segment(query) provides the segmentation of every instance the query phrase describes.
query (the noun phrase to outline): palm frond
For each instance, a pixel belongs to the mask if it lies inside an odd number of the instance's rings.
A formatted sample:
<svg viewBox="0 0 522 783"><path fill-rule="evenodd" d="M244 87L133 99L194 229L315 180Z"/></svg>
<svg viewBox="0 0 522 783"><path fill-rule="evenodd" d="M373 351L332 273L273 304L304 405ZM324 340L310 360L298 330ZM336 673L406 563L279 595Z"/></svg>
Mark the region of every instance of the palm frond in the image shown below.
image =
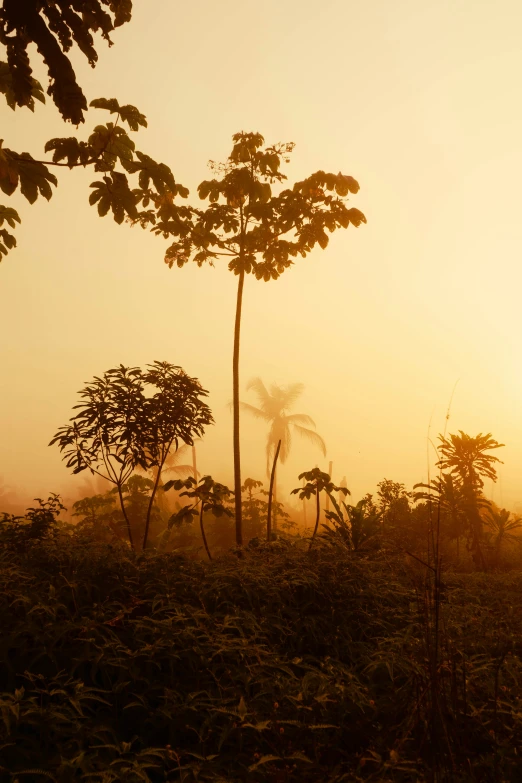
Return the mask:
<svg viewBox="0 0 522 783"><path fill-rule="evenodd" d="M305 388L303 383L294 383L283 387L279 387L275 385L271 386L272 396L279 396L283 409L290 409L302 394Z"/></svg>
<svg viewBox="0 0 522 783"><path fill-rule="evenodd" d="M193 466L186 464L184 465L174 465L167 468L162 471L163 474L167 473L174 474L181 478L186 478L194 475ZM197 471L199 477L199 471Z"/></svg>
<svg viewBox="0 0 522 783"><path fill-rule="evenodd" d="M256 394L258 398L261 408L269 408L271 401L271 397L263 382L259 377L255 377L250 380L247 384L246 389L248 391L253 390Z"/></svg>
<svg viewBox="0 0 522 783"><path fill-rule="evenodd" d="M312 443L320 448L325 457L327 452L325 443L323 439L315 432L309 429L294 423L293 426L296 431L303 437L307 439Z"/></svg>
<svg viewBox="0 0 522 783"><path fill-rule="evenodd" d="M292 423L311 426L316 427L315 421L309 416L305 414L292 414L285 416L286 422Z"/></svg>
<svg viewBox="0 0 522 783"><path fill-rule="evenodd" d="M240 402L240 409L250 414L256 418L261 419L265 421L270 421L271 417L266 412L261 409L249 404L250 403Z"/></svg>

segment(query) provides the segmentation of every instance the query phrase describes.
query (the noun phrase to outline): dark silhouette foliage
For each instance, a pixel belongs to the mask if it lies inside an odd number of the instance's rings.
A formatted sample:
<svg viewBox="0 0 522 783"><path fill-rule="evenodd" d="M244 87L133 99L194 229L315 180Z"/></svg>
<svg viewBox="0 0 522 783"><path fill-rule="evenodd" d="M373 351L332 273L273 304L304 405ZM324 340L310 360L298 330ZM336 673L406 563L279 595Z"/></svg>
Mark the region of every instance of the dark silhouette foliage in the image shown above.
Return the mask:
<svg viewBox="0 0 522 783"><path fill-rule="evenodd" d="M87 102L67 54L75 44L94 68L98 59L93 35L99 33L108 44L112 45L110 35L116 27L130 21L132 12L132 0L61 0L57 2L46 2L42 0L3 0L0 12L0 43L6 48L7 60L0 71L0 89L5 95L9 106L14 109L16 105L34 110L34 99L44 101L42 86L33 78L28 49L34 43L48 70L49 84L47 91L64 119L75 125L84 122L84 114L87 110Z"/></svg>

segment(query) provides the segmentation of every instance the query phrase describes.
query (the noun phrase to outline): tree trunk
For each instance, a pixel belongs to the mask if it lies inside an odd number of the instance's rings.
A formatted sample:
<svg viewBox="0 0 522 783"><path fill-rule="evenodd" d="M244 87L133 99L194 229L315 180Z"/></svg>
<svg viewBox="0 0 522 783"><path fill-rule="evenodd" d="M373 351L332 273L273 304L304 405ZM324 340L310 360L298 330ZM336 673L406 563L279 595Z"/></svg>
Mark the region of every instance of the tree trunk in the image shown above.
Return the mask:
<svg viewBox="0 0 522 783"><path fill-rule="evenodd" d="M132 550L135 551L134 543L133 542L131 528L129 518L128 518L124 504L123 497L120 484L117 484L117 488L121 507L124 518L126 523L128 536L130 545Z"/></svg>
<svg viewBox="0 0 522 783"><path fill-rule="evenodd" d="M313 534L308 551L310 552L318 529L320 514L320 494L318 486L316 492L316 520Z"/></svg>
<svg viewBox="0 0 522 783"><path fill-rule="evenodd" d="M275 537L277 537L277 505L276 507L277 499L277 466L276 464L274 473L273 496L273 532Z"/></svg>
<svg viewBox="0 0 522 783"><path fill-rule="evenodd" d="M326 496L325 508L325 512L328 512L330 508L330 498L328 494L328 492ZM329 467L328 474L331 482L333 470L333 463L331 460L329 463ZM327 518L325 515L325 520L326 522Z"/></svg>
<svg viewBox="0 0 522 783"><path fill-rule="evenodd" d="M201 501L200 518L200 527L203 541L209 560L213 560L208 546L203 523L203 512L204 504L203 506L203 500Z"/></svg>
<svg viewBox="0 0 522 783"><path fill-rule="evenodd" d="M270 542L271 540L271 527L272 505L273 490L276 470L277 461L281 445L281 440L279 440L276 450L272 468L270 481L268 501L267 518L267 541Z"/></svg>
<svg viewBox="0 0 522 783"><path fill-rule="evenodd" d="M143 541L143 550L147 549L146 548L148 536L150 521L151 514L155 496L157 491L161 475L162 469L162 464L158 468L152 492L150 497L147 511L145 529Z"/></svg>
<svg viewBox="0 0 522 783"><path fill-rule="evenodd" d="M236 543L238 547L242 547L243 542L242 529L242 519L241 484L239 409L239 361L240 339L241 313L245 272L241 269L238 284L235 321L234 336L233 361L233 442L235 509L236 537Z"/></svg>
<svg viewBox="0 0 522 783"><path fill-rule="evenodd" d="M303 498L303 524L305 528L306 526L307 519L306 510L306 500L307 499ZM305 481L303 478L302 483L303 488L305 485Z"/></svg>
<svg viewBox="0 0 522 783"><path fill-rule="evenodd" d="M196 487L198 482L196 462L196 451L194 443L192 446L192 455L193 469L194 479L196 483Z"/></svg>

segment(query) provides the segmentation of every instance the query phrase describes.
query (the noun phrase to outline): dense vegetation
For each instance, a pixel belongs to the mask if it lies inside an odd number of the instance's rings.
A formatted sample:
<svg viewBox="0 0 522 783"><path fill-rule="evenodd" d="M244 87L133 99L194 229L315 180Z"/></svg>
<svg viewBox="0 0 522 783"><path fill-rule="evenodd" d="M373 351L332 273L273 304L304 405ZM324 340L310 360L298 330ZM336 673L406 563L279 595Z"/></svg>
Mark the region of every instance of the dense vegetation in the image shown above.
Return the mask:
<svg viewBox="0 0 522 783"><path fill-rule="evenodd" d="M102 540L92 520L76 526L59 523L60 500L54 496L22 518L4 516L0 548L1 696L0 779L7 781L74 780L125 781L319 781L391 780L517 781L522 750L522 725L518 684L522 669L522 613L518 599L522 585L521 570L472 573L472 558L443 570L440 586L434 574L382 532L356 550L332 535L319 536L311 553L306 536L287 534L270 544L254 538L240 559L234 549L211 561L154 547L137 555L125 542ZM233 522L217 517L210 530L211 547L217 524L228 524L230 540L234 538ZM244 489L244 509L253 502L251 484ZM392 482L381 482L380 494L388 498Z"/></svg>

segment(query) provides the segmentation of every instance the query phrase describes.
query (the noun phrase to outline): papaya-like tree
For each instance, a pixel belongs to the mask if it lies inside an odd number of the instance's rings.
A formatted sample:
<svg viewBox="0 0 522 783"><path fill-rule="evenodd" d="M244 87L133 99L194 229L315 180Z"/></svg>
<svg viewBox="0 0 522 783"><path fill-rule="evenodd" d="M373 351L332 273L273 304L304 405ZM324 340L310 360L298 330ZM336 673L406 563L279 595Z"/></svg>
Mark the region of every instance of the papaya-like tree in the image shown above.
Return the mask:
<svg viewBox="0 0 522 783"><path fill-rule="evenodd" d="M481 547L481 543L483 528L480 508L485 505L482 493L485 477L497 482L496 463L503 464L499 458L486 452L503 447L504 444L499 443L491 437L491 432L485 435L481 433L473 437L459 430L459 434L450 434L448 438L439 435L440 445L438 449L440 457L437 467L455 477L461 486L470 539L469 548L477 565L484 569L486 565Z"/></svg>
<svg viewBox="0 0 522 783"><path fill-rule="evenodd" d="M199 507L199 515L200 529L204 546L209 560L213 560L208 544L204 527L204 513L210 511L215 517L232 516L232 511L226 506L232 492L227 486L217 482L210 476L206 475L197 483L192 476L185 480L170 480L164 486L164 492L172 488L178 491L184 487L185 491L180 493L180 497L185 496L193 500L192 505L186 505L172 515L168 523L169 528L186 520L198 515L198 505Z"/></svg>
<svg viewBox="0 0 522 783"><path fill-rule="evenodd" d="M339 508L333 493L336 492L345 495L350 494L348 488L337 486L331 481L329 474L323 472L318 468L314 468L313 470L301 473L298 477L300 481L303 479L307 482L304 486L293 489L291 494L297 494L301 500L316 496L316 518L315 525L308 551L311 551L317 532L319 524L320 512L320 493L324 491L335 507Z"/></svg>
<svg viewBox="0 0 522 783"><path fill-rule="evenodd" d="M209 162L215 178L201 182L198 188L199 199L210 201L208 208L194 210L190 232L176 220L156 220L154 215L142 215L138 221L144 226L151 220L153 230L167 238L172 235L176 238L166 251L165 260L168 265L182 267L191 260L199 266L225 259L229 269L237 278L237 290L233 342L232 376L233 380L233 443L236 542L239 547L243 544L242 530L239 404L239 367L241 320L245 277L250 274L262 281L275 280L300 257L306 257L316 245L325 250L329 241L328 233L352 225L356 227L367 220L361 211L347 206L347 196L358 192L359 186L354 177L319 171L287 188L276 190L288 178L281 172L281 164L289 162L289 156L294 147L294 143L278 143L267 147L261 133L241 132L234 135L232 151L224 163Z"/></svg>

